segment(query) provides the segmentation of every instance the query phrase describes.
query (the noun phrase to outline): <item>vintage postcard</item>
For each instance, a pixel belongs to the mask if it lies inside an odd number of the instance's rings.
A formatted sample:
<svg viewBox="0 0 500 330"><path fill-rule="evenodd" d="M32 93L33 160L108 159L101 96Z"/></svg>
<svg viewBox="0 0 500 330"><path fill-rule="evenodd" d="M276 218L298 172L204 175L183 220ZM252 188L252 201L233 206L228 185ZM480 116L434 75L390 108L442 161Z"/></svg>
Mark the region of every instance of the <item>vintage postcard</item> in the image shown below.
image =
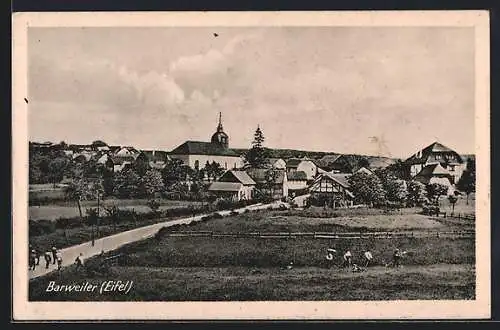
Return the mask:
<svg viewBox="0 0 500 330"><path fill-rule="evenodd" d="M43 320L392 319L473 319L490 317L490 268L489 17L486 11L395 12L268 12L20 13L13 15L13 316L15 320Z"/></svg>

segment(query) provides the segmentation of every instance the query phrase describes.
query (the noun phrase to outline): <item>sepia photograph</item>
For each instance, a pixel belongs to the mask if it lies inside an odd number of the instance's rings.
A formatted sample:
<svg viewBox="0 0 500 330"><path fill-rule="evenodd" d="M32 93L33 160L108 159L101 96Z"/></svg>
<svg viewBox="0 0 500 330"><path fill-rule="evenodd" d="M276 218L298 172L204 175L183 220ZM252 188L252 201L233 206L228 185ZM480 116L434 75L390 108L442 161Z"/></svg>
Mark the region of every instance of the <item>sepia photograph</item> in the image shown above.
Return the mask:
<svg viewBox="0 0 500 330"><path fill-rule="evenodd" d="M14 21L14 63L14 127L14 220L15 295L29 318L84 317L79 302L93 302L98 318L199 318L210 317L253 318L278 316L289 318L395 317L426 317L408 306L421 306L430 315L457 318L489 315L489 173L488 14L483 12L398 13L255 13L169 13L128 15L112 14L25 14ZM168 303L170 307L148 314L147 302ZM230 311L205 311L222 302ZM126 309L111 306L120 302L137 302Z"/></svg>

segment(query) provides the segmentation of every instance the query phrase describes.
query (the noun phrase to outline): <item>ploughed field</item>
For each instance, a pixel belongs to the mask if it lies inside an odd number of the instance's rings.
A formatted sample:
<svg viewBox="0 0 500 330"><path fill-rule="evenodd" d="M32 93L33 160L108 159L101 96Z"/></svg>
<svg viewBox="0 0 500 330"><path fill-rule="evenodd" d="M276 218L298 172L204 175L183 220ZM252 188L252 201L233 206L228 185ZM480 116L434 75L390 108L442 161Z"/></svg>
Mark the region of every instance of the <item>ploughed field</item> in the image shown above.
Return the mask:
<svg viewBox="0 0 500 330"><path fill-rule="evenodd" d="M425 237L362 238L356 239L330 239L307 237L286 238L170 236L173 231L251 232L256 231L276 232L283 231L289 232L324 231L336 232L360 230L401 230L440 231L459 230L472 226L468 221L451 224L404 210L386 214L377 210L350 210L350 214L334 214L332 210L311 209L303 210L249 212L162 231L154 238L129 244L115 251L87 260L85 270L77 270L72 267L30 281L29 300L142 300L146 301L291 300L361 300L412 299L475 299L475 238ZM129 293L69 292L46 291L51 281L60 284L89 282L99 284L107 280L134 281ZM368 248L374 256L374 264L363 272L355 273L340 267L343 252L348 249L353 253L353 263L362 264L361 255ZM395 247L407 251L400 268L384 267L390 261ZM337 249L337 254L330 263L326 258L327 248Z"/></svg>

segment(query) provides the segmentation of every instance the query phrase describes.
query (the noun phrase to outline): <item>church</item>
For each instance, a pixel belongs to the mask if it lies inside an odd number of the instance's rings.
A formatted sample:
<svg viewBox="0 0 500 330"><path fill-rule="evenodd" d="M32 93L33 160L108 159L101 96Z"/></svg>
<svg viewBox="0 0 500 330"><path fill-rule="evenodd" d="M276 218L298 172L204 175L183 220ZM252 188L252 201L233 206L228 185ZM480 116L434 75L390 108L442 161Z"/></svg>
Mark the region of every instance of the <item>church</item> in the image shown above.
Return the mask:
<svg viewBox="0 0 500 330"><path fill-rule="evenodd" d="M169 153L170 158L182 160L180 161L194 169L200 169L204 167L207 161L210 163L215 162L220 164L223 169L234 169L242 167L244 163L244 161L240 154L229 148L229 137L223 130L221 113L219 113L219 121L216 131L212 136L210 142L194 141L187 141L180 145Z"/></svg>

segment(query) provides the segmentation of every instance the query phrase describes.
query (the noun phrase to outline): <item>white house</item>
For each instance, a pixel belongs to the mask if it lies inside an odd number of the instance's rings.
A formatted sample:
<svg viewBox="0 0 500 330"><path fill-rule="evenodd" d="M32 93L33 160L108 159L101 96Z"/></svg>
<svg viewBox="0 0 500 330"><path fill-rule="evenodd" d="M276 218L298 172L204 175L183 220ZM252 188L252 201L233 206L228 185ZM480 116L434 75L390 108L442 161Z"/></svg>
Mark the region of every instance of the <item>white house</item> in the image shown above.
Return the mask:
<svg viewBox="0 0 500 330"><path fill-rule="evenodd" d="M304 192L308 187L307 182L307 177L305 172L301 171L296 171L289 173L287 176L288 192L290 196L295 195L300 192Z"/></svg>
<svg viewBox="0 0 500 330"><path fill-rule="evenodd" d="M176 148L169 153L169 157L173 159L179 159L186 165L192 168L202 169L208 161L210 163L214 162L219 163L220 166L225 169L234 169L241 168L244 163L243 158L238 153L233 150L229 149L229 137L223 130L221 121L221 117L219 117L219 123L216 132L212 135L211 142L191 141L187 141Z"/></svg>
<svg viewBox="0 0 500 330"><path fill-rule="evenodd" d="M228 170L219 177L217 181L211 183L208 189L211 193L213 193L219 197L228 198L234 201L244 200L248 200L252 199L252 194L255 187L256 183L245 171Z"/></svg>
<svg viewBox="0 0 500 330"><path fill-rule="evenodd" d="M317 166L312 160L307 158L308 157L305 157L301 159L293 158L288 160L286 164L286 167L288 174L295 172L301 171L305 173L308 181L313 181L317 173Z"/></svg>

